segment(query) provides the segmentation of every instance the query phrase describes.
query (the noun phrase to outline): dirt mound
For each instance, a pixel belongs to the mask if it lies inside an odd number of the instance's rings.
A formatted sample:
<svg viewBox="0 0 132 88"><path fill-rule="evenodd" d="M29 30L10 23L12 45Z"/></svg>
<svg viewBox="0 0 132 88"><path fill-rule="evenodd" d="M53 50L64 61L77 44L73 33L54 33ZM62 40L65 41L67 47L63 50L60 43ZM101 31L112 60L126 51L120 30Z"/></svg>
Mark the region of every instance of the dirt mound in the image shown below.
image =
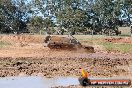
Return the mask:
<svg viewBox="0 0 132 88"><path fill-rule="evenodd" d="M127 37L123 38L107 38L103 40L106 42L119 43L125 43L132 44L132 37Z"/></svg>
<svg viewBox="0 0 132 88"><path fill-rule="evenodd" d="M23 34L19 35L2 35L0 36L0 40L9 42L13 43L12 42L18 43L20 42L33 43L42 43L44 38L42 37L44 36L37 35L39 36L34 35L36 36L32 35L28 35Z"/></svg>

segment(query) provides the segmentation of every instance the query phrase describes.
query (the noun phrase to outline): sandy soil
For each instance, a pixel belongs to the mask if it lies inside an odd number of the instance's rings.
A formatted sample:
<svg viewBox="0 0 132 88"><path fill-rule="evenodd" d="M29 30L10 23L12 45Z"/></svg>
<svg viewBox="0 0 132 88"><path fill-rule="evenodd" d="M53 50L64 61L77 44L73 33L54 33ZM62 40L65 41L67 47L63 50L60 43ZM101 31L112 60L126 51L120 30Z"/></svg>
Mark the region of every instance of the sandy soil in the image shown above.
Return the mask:
<svg viewBox="0 0 132 88"><path fill-rule="evenodd" d="M103 39L107 42L118 43L123 43L132 44L132 38L131 37L127 37L121 38L122 37L118 38L109 38Z"/></svg>
<svg viewBox="0 0 132 88"><path fill-rule="evenodd" d="M80 68L84 68L87 72L88 71L91 77L125 77L132 79L132 55L128 54L125 54L100 52L98 51L102 51L98 49L96 53L87 53L80 50L76 51L60 50L50 50L49 48L45 47L44 46L43 41L43 37L31 35L32 36L20 35L9 35L7 36L3 35L5 36L0 36L0 40L3 41L7 41L11 43L11 45L0 48L0 77L11 76L17 76L32 75L36 75L49 77L60 76L75 76L79 77L81 74L80 72ZM70 88L74 88L78 87L80 88L80 86L69 86Z"/></svg>

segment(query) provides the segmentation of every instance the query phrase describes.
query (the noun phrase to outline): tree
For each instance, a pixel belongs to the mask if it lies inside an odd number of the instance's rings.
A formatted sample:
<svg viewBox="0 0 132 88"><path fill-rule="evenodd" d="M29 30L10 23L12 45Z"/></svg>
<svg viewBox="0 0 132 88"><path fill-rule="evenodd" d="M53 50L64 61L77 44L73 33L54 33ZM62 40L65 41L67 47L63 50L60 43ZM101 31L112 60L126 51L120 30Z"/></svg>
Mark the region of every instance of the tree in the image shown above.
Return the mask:
<svg viewBox="0 0 132 88"><path fill-rule="evenodd" d="M28 20L29 15L28 17L29 10L28 5L27 3L26 5L26 0L22 1L24 0L18 0L20 1L16 0L11 1L9 0L0 0L0 12L1 12L0 14L1 24L3 24L1 32L8 33L12 32L10 31L14 32L18 32L16 33L21 32L27 31L26 28L26 23Z"/></svg>
<svg viewBox="0 0 132 88"><path fill-rule="evenodd" d="M28 24L28 28L31 33L39 33L40 29L41 31L43 27L43 21L42 17L35 17L30 19Z"/></svg>
<svg viewBox="0 0 132 88"><path fill-rule="evenodd" d="M56 13L57 21L65 28L69 31L72 33L70 34L75 34L76 31L82 31L82 30L84 26L84 21L86 21L87 17L87 16L86 12L82 9L81 8L79 3L81 2L78 0L77 1L73 0L64 0L64 6L66 7L61 9L63 10L60 10ZM79 29L82 28L81 30Z"/></svg>
<svg viewBox="0 0 132 88"><path fill-rule="evenodd" d="M92 9L94 13L92 14L94 14L94 18L98 20L94 20L98 23L97 24L103 24L101 25L100 26L103 26L100 28L104 28L103 30L101 29L104 33L106 33L110 35L114 33L113 32L116 34L119 34L117 33L118 29L118 25L116 21L120 19L121 15L122 15L121 10L120 2L117 0L96 0L95 4L93 5ZM99 25L97 26L98 27Z"/></svg>
<svg viewBox="0 0 132 88"><path fill-rule="evenodd" d="M74 34L78 32L80 32L89 31L86 29L89 29L96 34L102 32L107 33L107 34L111 32L112 33L118 31L118 26L122 24L123 22L121 24L121 18L123 18L123 17L128 19L129 25L131 24L131 18L132 10L131 8L132 4L131 0L30 0L32 1L26 0L0 0L0 24L1 32L12 32L10 31L17 32L21 32L28 31L27 28L27 24L33 25L32 26L30 31L33 30L36 32L45 28L45 30L47 33L52 25L52 27L56 26L54 24L62 30L61 34L65 33L63 32L65 31L61 28L64 28L72 34Z"/></svg>
<svg viewBox="0 0 132 88"><path fill-rule="evenodd" d="M1 28L1 32L5 32L8 33L12 31L10 30L14 30L13 29L11 25L11 23L12 23L14 18L13 15L14 12L16 8L14 8L16 7L12 5L11 1L7 0L0 0L0 20Z"/></svg>
<svg viewBox="0 0 132 88"><path fill-rule="evenodd" d="M45 19L39 16L39 18L37 15L36 17L30 18L29 22L28 23L28 28L31 33L39 33L41 31L46 31L47 34L50 34L50 28L48 27L54 26L53 22L49 19L47 18Z"/></svg>

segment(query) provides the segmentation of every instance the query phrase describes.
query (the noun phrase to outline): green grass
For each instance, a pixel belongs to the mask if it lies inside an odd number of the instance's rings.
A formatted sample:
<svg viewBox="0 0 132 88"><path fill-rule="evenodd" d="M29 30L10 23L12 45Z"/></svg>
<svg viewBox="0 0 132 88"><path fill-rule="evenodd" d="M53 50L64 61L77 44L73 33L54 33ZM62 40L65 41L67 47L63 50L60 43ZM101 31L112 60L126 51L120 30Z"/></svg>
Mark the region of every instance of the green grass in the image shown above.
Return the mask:
<svg viewBox="0 0 132 88"><path fill-rule="evenodd" d="M97 44L102 45L104 45L102 46L106 49L105 50L110 52L114 51L124 53L131 53L132 49L132 44L124 44L126 43L122 44L118 43L104 42L102 42Z"/></svg>
<svg viewBox="0 0 132 88"><path fill-rule="evenodd" d="M11 43L4 41L0 41L0 48L10 45L11 45Z"/></svg>
<svg viewBox="0 0 132 88"><path fill-rule="evenodd" d="M117 50L118 50L123 53L127 53L132 51L132 44L116 44L116 46Z"/></svg>
<svg viewBox="0 0 132 88"><path fill-rule="evenodd" d="M123 37L131 37L131 35L127 34L123 34L119 36Z"/></svg>
<svg viewBox="0 0 132 88"><path fill-rule="evenodd" d="M114 47L115 47L113 43L105 42L107 43L102 42L104 43L100 43L99 45L103 45L106 50L107 51L111 51L115 49Z"/></svg>
<svg viewBox="0 0 132 88"><path fill-rule="evenodd" d="M122 43L114 43L110 42L102 41L102 39L107 38L111 38L109 37L116 38L121 38L119 37L124 38L124 36L106 36L102 35L104 36L100 35L94 35L93 37L90 35L75 35L75 39L76 37L82 44L93 45L98 45L102 46L105 50L105 51L112 52L116 52L127 53L131 53L132 51L132 44ZM100 40L101 38L101 42Z"/></svg>
<svg viewBox="0 0 132 88"><path fill-rule="evenodd" d="M119 27L119 31L121 31L121 35L119 36L131 36L130 27Z"/></svg>

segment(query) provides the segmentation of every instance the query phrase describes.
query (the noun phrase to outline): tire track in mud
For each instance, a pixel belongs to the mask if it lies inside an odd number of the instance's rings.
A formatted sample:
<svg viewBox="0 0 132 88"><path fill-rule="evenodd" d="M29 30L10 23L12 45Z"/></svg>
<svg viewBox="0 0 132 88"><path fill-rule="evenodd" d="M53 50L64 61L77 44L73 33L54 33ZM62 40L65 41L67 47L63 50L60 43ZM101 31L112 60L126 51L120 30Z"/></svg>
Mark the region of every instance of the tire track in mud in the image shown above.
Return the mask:
<svg viewBox="0 0 132 88"><path fill-rule="evenodd" d="M27 75L39 75L48 77L61 76L71 76L69 75L76 76L80 76L80 68L84 68L85 70L89 72L90 76L99 77L104 77L121 76L125 76L129 74L129 73L128 69L127 69L132 62L132 59L111 59L107 58L103 59L80 58L27 58L23 57L25 58L0 58L0 77L11 76L19 76L20 74ZM123 65L126 68L122 68ZM122 66L121 67L121 68L118 67Z"/></svg>

